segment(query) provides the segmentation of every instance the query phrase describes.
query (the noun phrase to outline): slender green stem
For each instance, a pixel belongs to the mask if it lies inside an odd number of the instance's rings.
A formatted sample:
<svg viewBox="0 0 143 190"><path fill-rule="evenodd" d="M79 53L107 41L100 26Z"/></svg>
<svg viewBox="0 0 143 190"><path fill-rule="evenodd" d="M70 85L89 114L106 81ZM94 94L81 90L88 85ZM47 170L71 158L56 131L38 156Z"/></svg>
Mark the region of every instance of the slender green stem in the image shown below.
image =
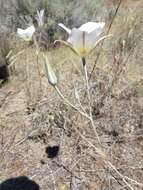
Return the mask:
<svg viewBox="0 0 143 190"><path fill-rule="evenodd" d="M86 60L83 56L82 61L84 70L86 83L87 93L88 100L89 114L91 124L93 128L95 134L100 145L101 145L101 142L99 136L97 132L96 127L93 120L92 111L91 99L90 94L89 80L87 70L86 64Z"/></svg>

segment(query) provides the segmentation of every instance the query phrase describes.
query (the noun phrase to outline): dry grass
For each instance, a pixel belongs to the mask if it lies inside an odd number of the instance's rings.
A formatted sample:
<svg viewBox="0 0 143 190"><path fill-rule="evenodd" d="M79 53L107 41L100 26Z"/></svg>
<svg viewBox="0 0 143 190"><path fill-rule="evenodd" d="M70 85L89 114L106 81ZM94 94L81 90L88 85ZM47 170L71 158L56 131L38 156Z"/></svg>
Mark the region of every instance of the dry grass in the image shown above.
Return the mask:
<svg viewBox="0 0 143 190"><path fill-rule="evenodd" d="M142 185L135 182L142 183L143 175L143 138L142 134L143 128L143 107L141 86L142 72L141 60L142 54L142 37L134 35L138 30L142 31L141 23L140 19L140 12L129 25L125 26L124 30L129 32L121 34L119 30L124 22L121 18L120 13L110 32L116 35L112 41L108 40L103 46L100 58L90 82L92 101L92 110L94 121L96 127L102 143L102 149L108 158L104 158L100 155L96 153L94 147L100 147L90 124L87 120L62 102L52 87L48 85L42 66L42 56L40 55L39 62L41 78L41 87L36 63L35 50L31 47L27 48L23 54L19 55L14 65L14 73L10 82L0 89L0 165L0 180L3 181L9 178L19 176L27 176L35 181L39 184L41 190L52 189L63 190L61 189L82 190L96 190L110 189L108 190L131 189L129 185L124 183L123 178L114 170L109 166L107 161L111 162L121 174L135 180L136 181L127 180L132 187L132 190L142 190ZM84 78L81 64L79 58L74 56L70 51L64 48L60 48L47 52L50 62L54 67L59 80L59 87L65 96L72 102L76 104L74 93L74 85L78 87L82 102L86 109L87 100L83 98L85 93ZM60 145L60 150L59 155L53 159L48 159L44 149L50 145ZM89 72L91 71L94 64L96 52L94 52L87 59ZM113 86L112 80L117 68L119 72ZM123 52L120 44L125 39L127 43ZM130 31L130 26L134 23L131 38L127 38ZM133 50L130 42L134 42L134 37L137 44ZM122 69L126 60L125 71ZM126 14L130 17L130 13ZM121 63L118 67L118 62Z"/></svg>
<svg viewBox="0 0 143 190"><path fill-rule="evenodd" d="M86 138L90 142L97 146L97 141L91 127L87 121L62 103L58 96L48 84L41 66L42 92L39 97L39 79L35 62L36 62L33 49L29 48L26 52L18 58L15 67L17 71L17 75L13 77L12 81L0 90L3 94L1 114L1 125L3 130L1 132L1 161L1 180L15 176L25 175L36 181L41 187L41 189L53 189L53 182L58 190L61 184L65 184L67 189L76 187L80 189L102 189L110 186L117 189L124 185L119 176L105 165L103 160L95 154L94 150L77 134L75 129L78 129ZM142 136L141 138L142 106L140 103L140 98L136 96L133 89L125 91L118 97L110 97L106 88L106 84L108 84L108 76L102 70L97 69L96 77L91 81L92 89L93 111L94 121L109 160L115 165L120 172L142 183ZM72 77L80 89L84 89L83 80L83 74L81 70L80 60L67 50L62 48L60 49L51 51L49 57L51 56L51 61L56 69L58 75L60 88L69 99L74 102L73 86ZM60 152L58 157L52 160L46 159L45 148L49 145L60 145ZM26 65L27 63L27 75L23 69ZM28 53L28 59L26 64L25 57ZM138 186L133 188L136 189L142 189ZM92 56L88 61L92 63ZM81 90L81 96L83 96L83 90ZM67 59L65 58L67 54L69 55Z"/></svg>

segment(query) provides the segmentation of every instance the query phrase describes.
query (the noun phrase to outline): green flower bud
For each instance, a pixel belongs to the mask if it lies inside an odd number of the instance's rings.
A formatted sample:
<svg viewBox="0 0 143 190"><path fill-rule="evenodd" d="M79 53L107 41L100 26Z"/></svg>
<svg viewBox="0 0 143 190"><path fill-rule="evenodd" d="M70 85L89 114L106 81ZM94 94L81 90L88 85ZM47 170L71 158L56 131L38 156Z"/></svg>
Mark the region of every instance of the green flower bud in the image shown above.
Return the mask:
<svg viewBox="0 0 143 190"><path fill-rule="evenodd" d="M45 69L49 84L53 86L55 86L57 83L57 78L50 64L49 63L47 56L44 56L44 65Z"/></svg>

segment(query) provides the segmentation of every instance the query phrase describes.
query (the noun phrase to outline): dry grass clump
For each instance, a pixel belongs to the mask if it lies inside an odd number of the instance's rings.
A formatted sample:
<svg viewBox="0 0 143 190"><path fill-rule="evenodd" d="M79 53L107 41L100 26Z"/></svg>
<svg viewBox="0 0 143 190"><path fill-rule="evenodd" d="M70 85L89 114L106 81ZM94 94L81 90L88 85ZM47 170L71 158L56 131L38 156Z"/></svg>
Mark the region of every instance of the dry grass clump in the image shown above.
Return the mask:
<svg viewBox="0 0 143 190"><path fill-rule="evenodd" d="M14 65L16 73L13 77L10 83L3 87L0 91L0 161L0 176L1 182L8 178L19 176L27 176L38 184L41 190L49 189L60 190L66 189L77 190L125 189L138 190L142 190L143 168L143 159L142 150L143 140L142 133L143 117L142 113L143 109L142 97L138 90L142 88L137 85L141 78L142 37L138 31L142 31L142 17L141 12L133 16L129 9L125 11L121 6L110 32L114 35L113 39L103 44L101 53L95 69L90 80L90 84L92 111L94 123L103 146L99 146L98 141L92 128L89 121L67 105L62 101L51 87L47 85L47 80L44 73L41 55L39 57L39 61L40 79L34 49L29 47L18 56ZM58 48L45 53L48 55L50 63L54 66L59 81L58 85L63 93L72 103L76 104L74 90L75 86L78 88L79 94L84 107L88 112L88 101L85 93L85 89L83 73L81 61L68 50L64 48ZM45 151L48 146L55 146L59 146L60 149L57 157L50 159ZM87 59L89 76L95 62L95 55L99 52L94 51ZM125 19L121 19L123 14Z"/></svg>
<svg viewBox="0 0 143 190"><path fill-rule="evenodd" d="M118 12L110 29L110 33L113 34L113 38L112 38L104 43L102 50L98 59L97 66L100 69L107 73L107 77L109 75L110 80L112 81L110 85L112 85L113 94L119 94L127 88L129 88L132 86L140 86L142 89L141 85L142 77L142 66L141 61L142 43L143 39L141 33L142 35L142 11L143 9L141 5L138 7L138 11L137 14L134 10L127 7L126 6L125 8L123 3L119 8ZM100 48L99 51L101 50Z"/></svg>

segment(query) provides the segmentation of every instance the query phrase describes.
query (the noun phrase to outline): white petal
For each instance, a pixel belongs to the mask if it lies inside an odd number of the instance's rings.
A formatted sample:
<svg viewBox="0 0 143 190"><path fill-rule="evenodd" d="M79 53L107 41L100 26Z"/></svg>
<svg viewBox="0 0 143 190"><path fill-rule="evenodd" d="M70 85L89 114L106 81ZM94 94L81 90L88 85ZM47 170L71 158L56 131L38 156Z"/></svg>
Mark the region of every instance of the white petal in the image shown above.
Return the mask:
<svg viewBox="0 0 143 190"><path fill-rule="evenodd" d="M37 10L37 15L39 19L40 16L40 12L41 11Z"/></svg>
<svg viewBox="0 0 143 190"><path fill-rule="evenodd" d="M104 22L90 22L83 24L79 29L79 30L87 32L88 34L94 31L95 30L99 30L104 29L102 28L106 25L105 24Z"/></svg>
<svg viewBox="0 0 143 190"><path fill-rule="evenodd" d="M72 29L71 34L69 36L68 41L73 47L78 53L79 51L79 54L82 54L84 50L85 46L84 48L85 44L84 37L83 38L84 33L78 29L77 28L73 28L75 29Z"/></svg>
<svg viewBox="0 0 143 190"><path fill-rule="evenodd" d="M37 17L38 25L41 26L44 24L44 9L43 9L39 11L37 9Z"/></svg>
<svg viewBox="0 0 143 190"><path fill-rule="evenodd" d="M28 34L33 34L35 31L35 27L33 25L31 26L26 29L25 28L25 32L30 33Z"/></svg>
<svg viewBox="0 0 143 190"><path fill-rule="evenodd" d="M96 29L92 32L88 34L86 32L85 39L86 47L90 48L91 50L94 46L94 45L98 39L99 35L102 33L102 28L100 27Z"/></svg>
<svg viewBox="0 0 143 190"><path fill-rule="evenodd" d="M18 36L23 39L26 40L27 38L25 34L25 30L21 29L22 28L18 28L17 31Z"/></svg>
<svg viewBox="0 0 143 190"><path fill-rule="evenodd" d="M42 19L44 15L44 9L40 10L40 13L39 14Z"/></svg>
<svg viewBox="0 0 143 190"><path fill-rule="evenodd" d="M17 33L19 36L20 37L27 41L28 40L30 40L31 39L33 34L34 34L35 30L35 28L33 25L29 27L24 30L20 28L17 29Z"/></svg>
<svg viewBox="0 0 143 190"><path fill-rule="evenodd" d="M17 34L22 35L24 32L24 30L20 28L17 29Z"/></svg>
<svg viewBox="0 0 143 190"><path fill-rule="evenodd" d="M67 28L64 24L60 23L58 25L62 28L69 34L71 33L71 29Z"/></svg>

